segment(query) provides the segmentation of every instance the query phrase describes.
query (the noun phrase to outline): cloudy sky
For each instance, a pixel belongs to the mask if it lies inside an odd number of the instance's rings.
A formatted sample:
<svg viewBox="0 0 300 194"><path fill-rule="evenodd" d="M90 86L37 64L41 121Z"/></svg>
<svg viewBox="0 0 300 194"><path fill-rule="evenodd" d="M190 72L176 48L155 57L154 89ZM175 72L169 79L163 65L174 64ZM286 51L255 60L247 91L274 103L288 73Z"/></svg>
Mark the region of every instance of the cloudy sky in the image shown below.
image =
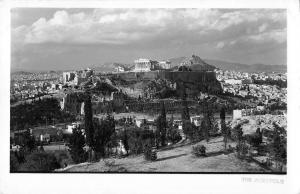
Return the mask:
<svg viewBox="0 0 300 194"><path fill-rule="evenodd" d="M205 59L216 59L249 64L260 63L276 65L286 64L286 11L277 9L145 9L73 9L18 8L11 11L12 28L11 32L12 46L12 70L55 70L74 69L102 64L106 62L120 62L129 63L138 58L166 59L196 54Z"/></svg>

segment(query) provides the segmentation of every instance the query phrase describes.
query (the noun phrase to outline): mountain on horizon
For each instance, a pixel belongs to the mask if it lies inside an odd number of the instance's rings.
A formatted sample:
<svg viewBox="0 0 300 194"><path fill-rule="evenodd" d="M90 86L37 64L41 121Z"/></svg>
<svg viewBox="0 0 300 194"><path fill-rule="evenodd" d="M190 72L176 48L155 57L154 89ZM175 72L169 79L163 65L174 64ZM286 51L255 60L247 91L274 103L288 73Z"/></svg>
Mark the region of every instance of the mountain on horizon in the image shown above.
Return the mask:
<svg viewBox="0 0 300 194"><path fill-rule="evenodd" d="M105 63L98 65L96 65L92 66L93 69L97 71L109 72L114 71L114 68L118 66L124 67L125 70L128 70L132 68L133 66L133 64L122 63L118 62L105 62Z"/></svg>
<svg viewBox="0 0 300 194"><path fill-rule="evenodd" d="M251 73L252 72L287 72L287 66L283 65L274 65L258 64L248 65L250 64L245 64L234 62L230 62L221 60L207 59L202 59L204 62L217 68L224 70L234 71L247 72ZM188 59L188 57L179 57L175 58L172 58L168 60L171 62L171 67L175 67L178 66L184 61Z"/></svg>

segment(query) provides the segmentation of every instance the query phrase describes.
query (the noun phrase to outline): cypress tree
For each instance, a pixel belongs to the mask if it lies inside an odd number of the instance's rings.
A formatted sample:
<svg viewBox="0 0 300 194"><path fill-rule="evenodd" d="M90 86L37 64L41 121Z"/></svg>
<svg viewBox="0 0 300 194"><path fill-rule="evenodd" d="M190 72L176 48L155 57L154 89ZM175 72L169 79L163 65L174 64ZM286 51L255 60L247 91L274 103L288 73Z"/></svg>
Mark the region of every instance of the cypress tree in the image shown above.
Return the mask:
<svg viewBox="0 0 300 194"><path fill-rule="evenodd" d="M85 100L84 101L84 120L85 130L86 138L86 142L88 146L93 147L93 139L94 133L93 122L93 118L92 107L91 98L90 94L87 94L87 96Z"/></svg>
<svg viewBox="0 0 300 194"><path fill-rule="evenodd" d="M202 122L201 125L201 129L205 138L207 141L208 143L210 134L211 130L212 132L213 126L213 116L209 106L207 102L205 102L204 105L203 113L204 117Z"/></svg>
<svg viewBox="0 0 300 194"><path fill-rule="evenodd" d="M85 153L83 148L85 144L85 140L81 130L80 128L76 127L77 128L73 128L71 138L70 136L69 143L69 152L73 161L76 163L80 163L85 161Z"/></svg>
<svg viewBox="0 0 300 194"><path fill-rule="evenodd" d="M238 124L238 125L234 127L234 134L237 141L238 141L237 150L238 157L240 157L240 155L242 151L242 144L244 139L243 136L243 130L241 124Z"/></svg>
<svg viewBox="0 0 300 194"><path fill-rule="evenodd" d="M181 114L182 122L182 128L185 135L188 136L188 130L190 123L190 118L188 106L186 99L186 95L185 88L182 90L184 91L182 97L182 110Z"/></svg>
<svg viewBox="0 0 300 194"><path fill-rule="evenodd" d="M226 112L224 107L222 107L220 112L221 128L221 132L223 136L224 147L225 151L227 149L228 135L229 135L228 132L228 126L227 128L225 120Z"/></svg>
<svg viewBox="0 0 300 194"><path fill-rule="evenodd" d="M94 144L93 149L96 153L96 159L98 159L101 157L105 157L105 151L109 142L111 142L113 134L115 133L115 123L114 118L110 115L109 115L104 119L103 119L99 122L94 122L94 127L95 131L94 136Z"/></svg>
<svg viewBox="0 0 300 194"><path fill-rule="evenodd" d="M158 135L161 141L161 145L164 146L166 145L166 140L167 124L166 115L164 103L161 103L161 113L157 120L157 126L159 135Z"/></svg>

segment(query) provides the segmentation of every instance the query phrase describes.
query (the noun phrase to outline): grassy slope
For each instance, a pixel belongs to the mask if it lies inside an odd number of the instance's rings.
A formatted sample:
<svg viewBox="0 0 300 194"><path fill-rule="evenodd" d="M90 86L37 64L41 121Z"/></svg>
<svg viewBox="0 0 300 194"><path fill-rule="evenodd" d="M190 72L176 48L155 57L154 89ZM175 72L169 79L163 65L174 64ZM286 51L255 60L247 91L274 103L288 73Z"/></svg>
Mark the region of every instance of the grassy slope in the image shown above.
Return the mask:
<svg viewBox="0 0 300 194"><path fill-rule="evenodd" d="M210 140L210 142L203 141L199 143L205 145L207 148L208 157L202 158L197 158L191 154L192 146L194 145L179 145L171 149L158 150L158 160L154 162L145 161L142 155L129 157L120 159L106 159L96 163L80 165L77 165L61 171L72 172L97 172L118 171L125 172L123 171L132 172L265 172L266 170L261 168L257 164L239 160L235 157L233 153L226 155L222 153L223 146L222 137L218 137Z"/></svg>

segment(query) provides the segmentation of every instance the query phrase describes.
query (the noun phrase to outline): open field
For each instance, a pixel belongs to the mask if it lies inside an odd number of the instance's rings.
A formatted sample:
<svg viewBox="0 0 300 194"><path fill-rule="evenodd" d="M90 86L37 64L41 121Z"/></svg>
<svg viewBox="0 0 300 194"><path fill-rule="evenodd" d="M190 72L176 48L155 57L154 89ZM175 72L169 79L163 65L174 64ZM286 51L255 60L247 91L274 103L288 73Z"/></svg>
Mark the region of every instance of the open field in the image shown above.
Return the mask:
<svg viewBox="0 0 300 194"><path fill-rule="evenodd" d="M112 158L99 161L95 163L88 163L71 166L64 169L60 169L57 171L70 172L268 172L268 170L264 169L257 164L252 162L243 161L235 157L234 153L226 154L223 153L223 138L221 137L211 138L210 142L202 141L193 145L183 143L175 145L173 148L166 148L162 150L158 150L157 157L159 158L153 162L145 161L143 155L133 156L117 159ZM198 144L206 145L208 157L195 157L191 152L193 146ZM234 142L229 144L234 145Z"/></svg>

